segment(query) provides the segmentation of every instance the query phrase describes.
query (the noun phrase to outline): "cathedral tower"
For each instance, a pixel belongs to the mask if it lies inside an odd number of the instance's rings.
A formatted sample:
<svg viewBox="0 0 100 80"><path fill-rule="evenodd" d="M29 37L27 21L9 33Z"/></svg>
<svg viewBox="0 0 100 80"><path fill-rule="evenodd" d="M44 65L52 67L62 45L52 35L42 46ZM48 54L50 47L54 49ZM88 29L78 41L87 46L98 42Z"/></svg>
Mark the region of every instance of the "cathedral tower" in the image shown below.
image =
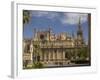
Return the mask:
<svg viewBox="0 0 100 80"><path fill-rule="evenodd" d="M81 18L79 17L78 29L77 34L77 44L78 46L82 46L84 43L83 37L83 33L81 25Z"/></svg>

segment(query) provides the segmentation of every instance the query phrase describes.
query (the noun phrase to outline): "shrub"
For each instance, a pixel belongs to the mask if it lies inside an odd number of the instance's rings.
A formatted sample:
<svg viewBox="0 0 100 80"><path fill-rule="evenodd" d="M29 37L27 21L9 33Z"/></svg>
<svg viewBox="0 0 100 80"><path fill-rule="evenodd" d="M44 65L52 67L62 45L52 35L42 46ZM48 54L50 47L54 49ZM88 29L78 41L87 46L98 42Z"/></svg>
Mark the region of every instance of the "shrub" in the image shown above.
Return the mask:
<svg viewBox="0 0 100 80"><path fill-rule="evenodd" d="M33 68L43 68L43 64L40 62L34 62L33 64Z"/></svg>

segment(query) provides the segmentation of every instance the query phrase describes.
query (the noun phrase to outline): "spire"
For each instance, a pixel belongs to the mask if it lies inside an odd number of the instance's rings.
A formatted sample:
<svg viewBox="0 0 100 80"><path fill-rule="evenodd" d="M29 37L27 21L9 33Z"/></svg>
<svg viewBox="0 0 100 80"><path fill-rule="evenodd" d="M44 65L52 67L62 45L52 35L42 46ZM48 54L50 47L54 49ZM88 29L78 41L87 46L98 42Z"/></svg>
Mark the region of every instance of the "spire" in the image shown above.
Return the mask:
<svg viewBox="0 0 100 80"><path fill-rule="evenodd" d="M50 26L49 29L48 29L51 34L52 32L52 28Z"/></svg>
<svg viewBox="0 0 100 80"><path fill-rule="evenodd" d="M81 35L82 34L81 23L81 16L79 16L78 28L77 35Z"/></svg>
<svg viewBox="0 0 100 80"><path fill-rule="evenodd" d="M74 32L72 32L72 38L75 38Z"/></svg>
<svg viewBox="0 0 100 80"><path fill-rule="evenodd" d="M51 27L49 27L49 40L50 42L50 37L51 31Z"/></svg>
<svg viewBox="0 0 100 80"><path fill-rule="evenodd" d="M34 34L34 38L36 33L36 28L34 28L33 32Z"/></svg>
<svg viewBox="0 0 100 80"><path fill-rule="evenodd" d="M79 15L79 21L78 26L78 30L81 30L81 17Z"/></svg>
<svg viewBox="0 0 100 80"><path fill-rule="evenodd" d="M35 27L33 30L33 39L32 37L33 41L36 37L37 35L37 29Z"/></svg>

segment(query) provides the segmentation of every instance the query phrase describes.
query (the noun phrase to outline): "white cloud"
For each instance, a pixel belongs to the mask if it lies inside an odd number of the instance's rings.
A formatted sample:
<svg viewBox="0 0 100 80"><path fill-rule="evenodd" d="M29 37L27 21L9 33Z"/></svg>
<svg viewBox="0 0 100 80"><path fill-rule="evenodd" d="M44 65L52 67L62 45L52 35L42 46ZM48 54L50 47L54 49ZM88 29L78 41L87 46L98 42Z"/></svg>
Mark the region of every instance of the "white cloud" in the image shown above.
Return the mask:
<svg viewBox="0 0 100 80"><path fill-rule="evenodd" d="M79 16L82 24L83 23L87 21L87 17L88 15L87 14L75 13L64 13L64 16L61 20L62 23L65 24L72 24L70 25L77 24L79 21Z"/></svg>
<svg viewBox="0 0 100 80"><path fill-rule="evenodd" d="M38 11L33 11L32 13L32 17L33 16L41 17L44 16L48 14L48 12L44 12Z"/></svg>
<svg viewBox="0 0 100 80"><path fill-rule="evenodd" d="M70 24L71 25L78 24L79 20L79 16L81 20L81 23L83 23L87 21L87 18L88 14L84 13L72 13L74 12L70 13L66 13L68 12L60 14L59 12L55 12L51 11L53 12L49 11L32 11L32 16L41 17L45 17L49 19L56 20L57 19L63 24Z"/></svg>
<svg viewBox="0 0 100 80"><path fill-rule="evenodd" d="M53 19L58 17L60 15L56 12L52 12L40 11L33 11L32 14L32 16L41 17L45 17L49 19Z"/></svg>

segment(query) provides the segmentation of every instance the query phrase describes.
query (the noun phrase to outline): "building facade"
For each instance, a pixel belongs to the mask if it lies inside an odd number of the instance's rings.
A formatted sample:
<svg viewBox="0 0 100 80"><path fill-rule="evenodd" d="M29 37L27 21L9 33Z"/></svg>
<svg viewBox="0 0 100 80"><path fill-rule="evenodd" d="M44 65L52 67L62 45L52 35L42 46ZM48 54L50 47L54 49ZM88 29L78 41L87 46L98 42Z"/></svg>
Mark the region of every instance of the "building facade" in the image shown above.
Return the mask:
<svg viewBox="0 0 100 80"><path fill-rule="evenodd" d="M76 36L73 34L68 34L67 32L63 32L58 34L55 34L51 28L49 28L46 30L40 30L34 29L34 34L32 39L28 40L29 39L24 39L23 44L23 66L26 66L28 64L32 64L34 62L40 62L45 66L57 65L61 66L69 64L74 63L73 61L75 61L75 60L83 58L84 57L84 60L89 60L88 44L86 44L85 40L84 42L82 27L81 29L80 19L79 22L77 31ZM83 52L85 56L85 58L84 55L82 58L81 53Z"/></svg>

